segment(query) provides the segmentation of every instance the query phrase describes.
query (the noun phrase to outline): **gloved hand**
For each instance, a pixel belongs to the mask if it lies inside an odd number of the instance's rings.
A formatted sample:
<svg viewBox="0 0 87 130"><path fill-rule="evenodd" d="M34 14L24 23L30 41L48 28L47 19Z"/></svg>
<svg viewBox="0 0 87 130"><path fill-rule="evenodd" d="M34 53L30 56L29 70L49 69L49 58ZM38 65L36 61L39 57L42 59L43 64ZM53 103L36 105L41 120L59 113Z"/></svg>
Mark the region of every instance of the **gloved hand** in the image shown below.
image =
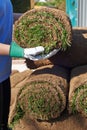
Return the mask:
<svg viewBox="0 0 87 130"><path fill-rule="evenodd" d="M54 50L47 54L38 55L32 56L34 55L30 55L30 59L34 61L40 60L47 59L53 56L58 52L59 52L61 48L57 48L59 49L54 49Z"/></svg>
<svg viewBox="0 0 87 130"><path fill-rule="evenodd" d="M26 58L33 60L32 59L32 55L34 57L39 54L43 52L44 52L44 48L42 46L38 46L33 48L23 48L19 46L16 42L12 42L10 48L9 56L10 55L12 57Z"/></svg>

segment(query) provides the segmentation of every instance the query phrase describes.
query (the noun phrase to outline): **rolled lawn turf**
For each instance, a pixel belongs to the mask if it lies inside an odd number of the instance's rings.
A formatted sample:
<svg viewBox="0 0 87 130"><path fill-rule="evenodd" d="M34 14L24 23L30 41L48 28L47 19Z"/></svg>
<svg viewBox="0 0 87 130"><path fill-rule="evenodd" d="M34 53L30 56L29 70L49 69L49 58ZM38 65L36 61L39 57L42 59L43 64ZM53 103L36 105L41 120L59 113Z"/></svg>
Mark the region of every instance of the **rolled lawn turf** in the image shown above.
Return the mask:
<svg viewBox="0 0 87 130"><path fill-rule="evenodd" d="M16 110L16 114L14 117L13 121L19 117L19 118L23 117L23 118L28 120L29 118L29 116L31 116L35 119L46 120L55 119L59 117L60 115L64 110L66 106L66 100L68 93L68 70L65 69L61 67L49 65L49 66L42 67L34 71L27 80L25 84L25 85L22 86L18 95Z"/></svg>
<svg viewBox="0 0 87 130"><path fill-rule="evenodd" d="M34 9L30 10L25 13L15 22L14 27L14 40L21 46L25 48L28 47L43 46L45 48L45 52L43 53L47 54L54 49L59 48L61 48L61 50L65 50L69 47L71 46L72 34L72 29L71 24L69 18L64 11L52 8L46 7L40 7L42 8Z"/></svg>
<svg viewBox="0 0 87 130"><path fill-rule="evenodd" d="M71 75L70 85L69 92L69 113L79 113L84 116L87 117L87 65L85 65L83 66L77 67L72 70Z"/></svg>

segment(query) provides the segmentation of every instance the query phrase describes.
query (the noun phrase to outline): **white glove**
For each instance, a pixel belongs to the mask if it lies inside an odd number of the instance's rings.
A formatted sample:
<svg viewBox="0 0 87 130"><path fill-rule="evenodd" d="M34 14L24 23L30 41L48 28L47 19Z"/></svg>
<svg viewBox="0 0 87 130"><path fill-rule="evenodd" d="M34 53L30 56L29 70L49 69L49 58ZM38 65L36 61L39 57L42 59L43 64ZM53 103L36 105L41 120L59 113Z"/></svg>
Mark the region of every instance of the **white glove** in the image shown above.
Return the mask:
<svg viewBox="0 0 87 130"><path fill-rule="evenodd" d="M61 48L57 49L55 49L48 54L43 54L39 55L41 54L37 55L33 56L34 55L29 55L29 59L35 61L45 59L49 58L56 54Z"/></svg>
<svg viewBox="0 0 87 130"><path fill-rule="evenodd" d="M31 56L32 58L32 56L35 57L35 56L40 54L40 53L44 52L44 47L40 46L36 46L38 47L30 48L25 48L24 51L24 58L27 58L32 60Z"/></svg>

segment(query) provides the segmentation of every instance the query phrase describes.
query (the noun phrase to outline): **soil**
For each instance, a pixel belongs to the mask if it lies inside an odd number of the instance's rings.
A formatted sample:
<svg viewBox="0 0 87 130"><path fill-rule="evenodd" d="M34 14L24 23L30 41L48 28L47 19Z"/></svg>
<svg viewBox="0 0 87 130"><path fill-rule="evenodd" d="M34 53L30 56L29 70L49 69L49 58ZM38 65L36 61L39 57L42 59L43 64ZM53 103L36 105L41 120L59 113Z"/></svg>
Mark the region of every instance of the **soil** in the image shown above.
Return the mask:
<svg viewBox="0 0 87 130"><path fill-rule="evenodd" d="M41 122L34 120L30 120L30 122L28 124L23 121L19 122L21 123L15 127L15 130L23 130L21 129L26 130L86 130L87 128L87 119L83 118L78 115L72 116L74 115L69 116L67 112L68 111L64 111L64 112L59 119L55 120L56 121L46 122Z"/></svg>
<svg viewBox="0 0 87 130"><path fill-rule="evenodd" d="M20 123L15 126L14 130L23 130L21 129L26 130L86 130L87 128L87 119L83 117L82 117L79 115L69 115L67 110L65 110L58 119L57 119L53 121L52 120L49 122L47 122L43 121L43 122L35 120L36 119L28 119L28 121L21 120Z"/></svg>

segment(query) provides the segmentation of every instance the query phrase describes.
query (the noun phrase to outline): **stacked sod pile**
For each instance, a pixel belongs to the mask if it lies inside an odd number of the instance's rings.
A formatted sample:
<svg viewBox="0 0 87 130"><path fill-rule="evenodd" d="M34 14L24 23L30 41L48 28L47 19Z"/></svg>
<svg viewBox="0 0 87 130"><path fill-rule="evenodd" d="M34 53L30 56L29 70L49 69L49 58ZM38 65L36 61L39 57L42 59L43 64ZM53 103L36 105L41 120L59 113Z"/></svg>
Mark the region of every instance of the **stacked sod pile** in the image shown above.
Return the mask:
<svg viewBox="0 0 87 130"><path fill-rule="evenodd" d="M15 22L14 29L14 40L21 46L25 48L28 47L43 46L45 48L45 52L43 53L47 54L55 48L61 48L61 50L66 50L71 43L72 37L72 29L70 21L67 15L62 11L57 9L45 7L40 7L42 8L34 9L30 10L25 13Z"/></svg>
<svg viewBox="0 0 87 130"><path fill-rule="evenodd" d="M83 65L85 66L81 66L73 69L71 75L70 85L69 96L69 112L72 113L76 113L76 112L81 114L85 116L86 118L87 116L87 65Z"/></svg>
<svg viewBox="0 0 87 130"><path fill-rule="evenodd" d="M39 68L32 73L20 90L18 95L16 109L16 113L12 121L14 123L16 119L18 119L22 118L28 121L31 116L35 119L46 120L54 119L60 116L61 112L62 113L66 106L66 99L68 92L68 71L65 69L61 67L50 65L48 66L47 66Z"/></svg>

